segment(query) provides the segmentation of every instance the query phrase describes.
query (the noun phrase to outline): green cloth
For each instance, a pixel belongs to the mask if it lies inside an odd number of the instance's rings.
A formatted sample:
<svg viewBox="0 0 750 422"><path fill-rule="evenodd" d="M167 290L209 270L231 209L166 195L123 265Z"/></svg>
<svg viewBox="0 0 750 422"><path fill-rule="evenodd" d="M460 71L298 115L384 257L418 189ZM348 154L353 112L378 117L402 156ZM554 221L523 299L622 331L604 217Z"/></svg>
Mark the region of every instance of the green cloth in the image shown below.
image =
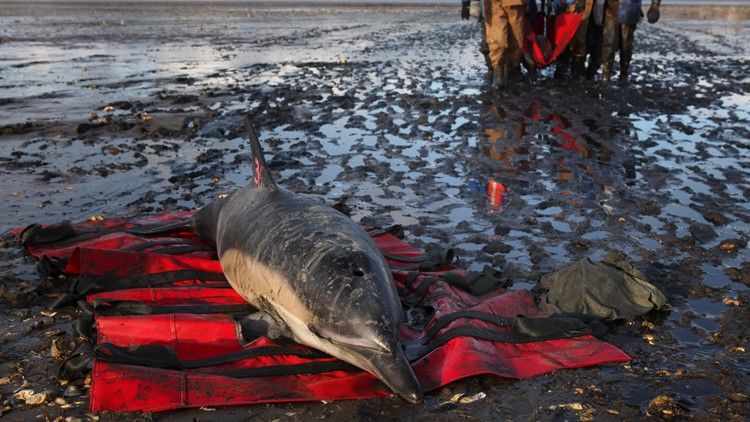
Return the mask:
<svg viewBox="0 0 750 422"><path fill-rule="evenodd" d="M647 281L645 275L630 264L621 253L614 252L607 255L602 262L594 263L588 258L584 258L566 267L542 277L539 285L545 292L542 296L540 306L541 310L550 315L571 313L585 315L606 320L624 319L643 315L655 309L668 309L667 298L657 287Z"/></svg>

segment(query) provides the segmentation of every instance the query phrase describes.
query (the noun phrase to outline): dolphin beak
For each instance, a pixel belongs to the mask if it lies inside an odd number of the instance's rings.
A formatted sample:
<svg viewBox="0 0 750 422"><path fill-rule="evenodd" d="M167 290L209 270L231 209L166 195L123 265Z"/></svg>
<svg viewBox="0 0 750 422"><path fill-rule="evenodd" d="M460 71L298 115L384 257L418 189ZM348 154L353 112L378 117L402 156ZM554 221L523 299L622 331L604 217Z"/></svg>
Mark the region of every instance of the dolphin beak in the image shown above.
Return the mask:
<svg viewBox="0 0 750 422"><path fill-rule="evenodd" d="M396 346L395 350L391 353L365 348L357 348L357 353L365 360L355 363L355 364L369 371L385 384L394 392L409 402L416 404L422 402L422 389L405 355L400 346Z"/></svg>

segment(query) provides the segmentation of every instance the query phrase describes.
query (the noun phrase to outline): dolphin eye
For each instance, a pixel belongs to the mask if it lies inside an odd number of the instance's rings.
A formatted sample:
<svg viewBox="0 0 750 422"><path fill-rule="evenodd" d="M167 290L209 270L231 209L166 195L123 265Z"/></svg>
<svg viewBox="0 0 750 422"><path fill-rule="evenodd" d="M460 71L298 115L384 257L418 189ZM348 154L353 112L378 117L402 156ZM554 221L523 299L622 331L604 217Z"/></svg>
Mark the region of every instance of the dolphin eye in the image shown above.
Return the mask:
<svg viewBox="0 0 750 422"><path fill-rule="evenodd" d="M352 274L357 277L363 277L365 274L363 270L359 268L355 268L352 270Z"/></svg>

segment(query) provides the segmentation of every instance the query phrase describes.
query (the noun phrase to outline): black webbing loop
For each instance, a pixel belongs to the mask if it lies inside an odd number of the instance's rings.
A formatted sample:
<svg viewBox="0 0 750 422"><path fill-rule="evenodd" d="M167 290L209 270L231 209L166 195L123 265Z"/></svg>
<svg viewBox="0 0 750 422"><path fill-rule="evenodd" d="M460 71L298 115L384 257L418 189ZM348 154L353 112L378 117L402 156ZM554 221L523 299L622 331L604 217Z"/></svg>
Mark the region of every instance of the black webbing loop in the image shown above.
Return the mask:
<svg viewBox="0 0 750 422"><path fill-rule="evenodd" d="M501 272L489 266L485 265L482 271L469 272L465 277L446 278L450 283L474 294L481 295L498 289L507 287L508 281L501 279Z"/></svg>
<svg viewBox="0 0 750 422"><path fill-rule="evenodd" d="M91 372L90 371L94 356L93 346L89 343L83 343L72 355L63 362L58 371L59 378L63 380L72 380L85 377L85 373Z"/></svg>
<svg viewBox="0 0 750 422"><path fill-rule="evenodd" d="M44 228L38 224L33 224L27 227L19 236L24 247L28 247L39 246L49 244L54 244L57 246L62 246L100 237L108 233L123 230L98 231L78 233L69 222L65 221Z"/></svg>
<svg viewBox="0 0 750 422"><path fill-rule="evenodd" d="M84 298L84 295L81 294L63 293L52 303L50 309L55 310L74 305Z"/></svg>
<svg viewBox="0 0 750 422"><path fill-rule="evenodd" d="M87 316L83 316L73 321L72 326L74 333L78 336L83 338L92 344L96 343L97 337L95 326L95 321L93 315L89 315Z"/></svg>
<svg viewBox="0 0 750 422"><path fill-rule="evenodd" d="M390 234L399 239L404 239L405 233L402 225L396 224L386 229L382 229L374 227L365 227L365 230L369 233L371 237L375 237L380 236L386 234Z"/></svg>
<svg viewBox="0 0 750 422"><path fill-rule="evenodd" d="M98 344L94 349L95 358L107 362L141 366L162 369L182 369L181 362L172 348L164 345L141 345L133 348L121 347L109 343Z"/></svg>
<svg viewBox="0 0 750 422"><path fill-rule="evenodd" d="M37 263L36 269L42 276L47 277L57 277L64 274L63 270L67 267L68 261L63 259L51 258L45 255L42 255Z"/></svg>
<svg viewBox="0 0 750 422"><path fill-rule="evenodd" d="M40 224L32 224L23 229L19 236L22 245L26 247L60 242L77 236L70 221L65 220L59 223L49 225L45 227Z"/></svg>

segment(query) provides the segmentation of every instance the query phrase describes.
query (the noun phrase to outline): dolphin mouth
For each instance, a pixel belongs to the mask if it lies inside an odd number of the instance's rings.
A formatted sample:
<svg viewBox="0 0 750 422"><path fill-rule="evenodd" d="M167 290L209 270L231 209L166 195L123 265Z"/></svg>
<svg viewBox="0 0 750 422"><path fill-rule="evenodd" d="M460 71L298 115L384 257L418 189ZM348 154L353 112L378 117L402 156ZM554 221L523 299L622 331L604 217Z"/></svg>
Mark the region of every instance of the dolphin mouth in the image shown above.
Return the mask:
<svg viewBox="0 0 750 422"><path fill-rule="evenodd" d="M421 386L414 373L409 362L400 347L396 347L394 351L388 352L381 350L368 347L354 346L349 346L356 356L353 362L349 362L366 370L374 375L395 393L410 403L421 403L423 394Z"/></svg>

